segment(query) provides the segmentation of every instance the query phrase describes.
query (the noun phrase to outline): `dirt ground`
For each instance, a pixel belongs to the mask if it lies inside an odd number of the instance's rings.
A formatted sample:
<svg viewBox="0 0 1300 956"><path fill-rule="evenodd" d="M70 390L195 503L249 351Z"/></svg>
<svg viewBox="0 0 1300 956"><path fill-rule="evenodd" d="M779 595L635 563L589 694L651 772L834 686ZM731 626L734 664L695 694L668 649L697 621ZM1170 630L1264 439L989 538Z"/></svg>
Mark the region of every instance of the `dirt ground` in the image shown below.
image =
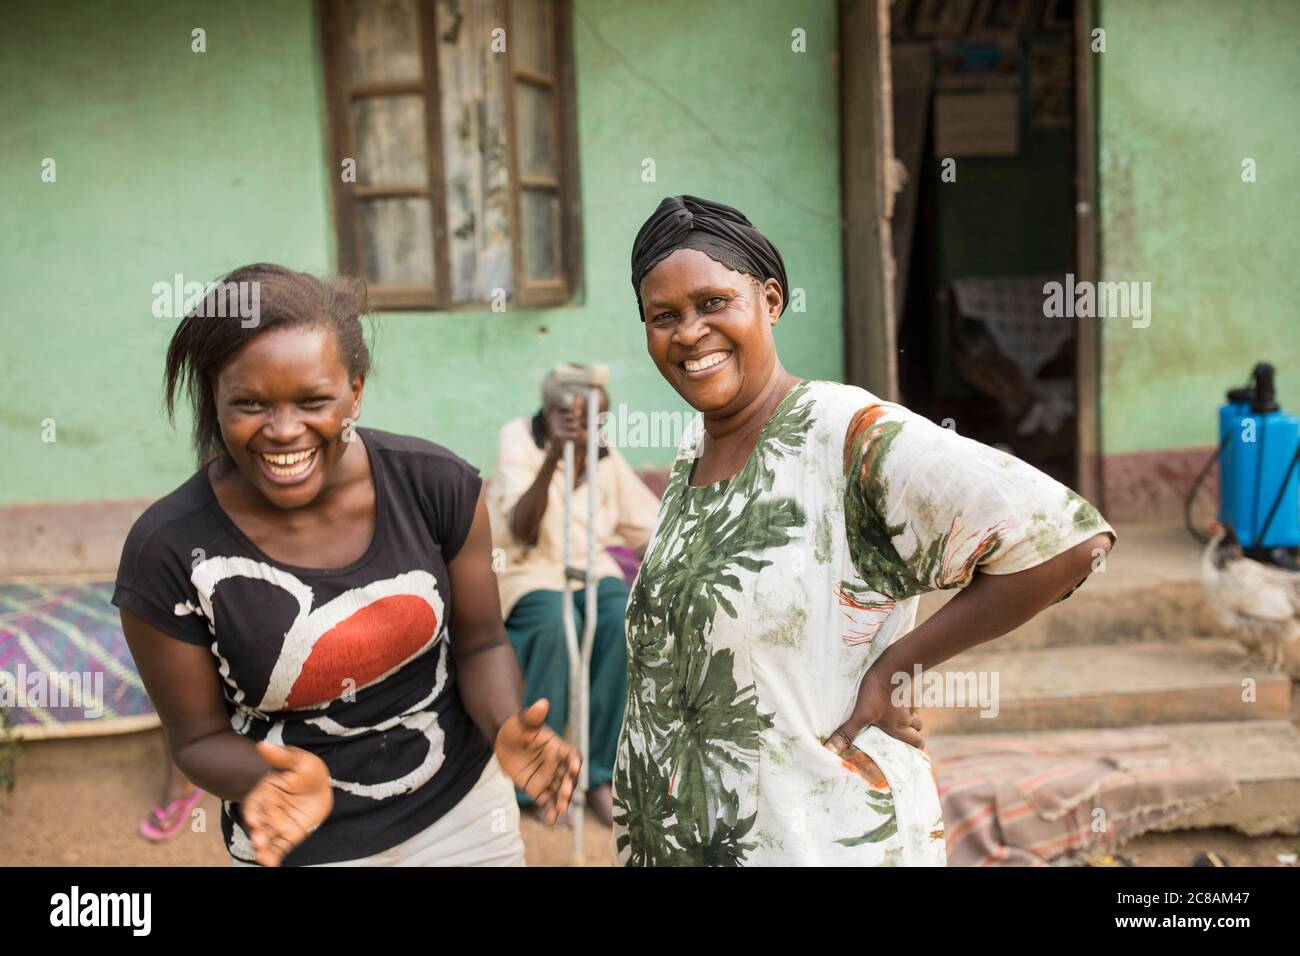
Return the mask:
<svg viewBox="0 0 1300 956"><path fill-rule="evenodd" d="M155 844L140 837L135 830L141 815L153 801L161 775L163 747L160 731L153 731L107 738L26 743L18 758L17 785L12 793L0 793L0 865L106 865L185 866L226 865L227 857L220 838L219 802L211 795L202 802L206 832L184 831L167 843ZM1226 829L1147 835L1129 842L1120 852L1141 866L1189 866L1199 850L1214 849L1235 866L1277 866L1277 855L1300 852L1300 836L1250 838ZM545 826L525 815L522 826L529 866L567 866L570 858L570 830ZM589 819L585 828L585 858L588 866L609 866L612 854L610 831Z"/></svg>
<svg viewBox="0 0 1300 956"><path fill-rule="evenodd" d="M1300 836L1279 836L1249 837L1228 829L1217 828L1205 830L1147 834L1132 840L1118 851L1121 856L1131 859L1136 865L1146 867L1174 867L1191 866L1194 858L1203 850L1215 851L1234 867L1247 866L1281 866L1278 855L1300 853Z"/></svg>
<svg viewBox="0 0 1300 956"><path fill-rule="evenodd" d="M198 866L227 865L228 859L220 834L220 801L210 795L202 801L203 815L195 820L205 831L184 830L166 843L154 843L139 836L136 829L142 816L157 798L163 770L163 743L160 730L110 737L24 743L17 762L16 785L12 793L0 792L0 866L59 865ZM571 829L549 827L525 814L521 826L529 866L568 865L571 857ZM589 819L584 829L584 856L588 866L609 866L613 855L610 830Z"/></svg>

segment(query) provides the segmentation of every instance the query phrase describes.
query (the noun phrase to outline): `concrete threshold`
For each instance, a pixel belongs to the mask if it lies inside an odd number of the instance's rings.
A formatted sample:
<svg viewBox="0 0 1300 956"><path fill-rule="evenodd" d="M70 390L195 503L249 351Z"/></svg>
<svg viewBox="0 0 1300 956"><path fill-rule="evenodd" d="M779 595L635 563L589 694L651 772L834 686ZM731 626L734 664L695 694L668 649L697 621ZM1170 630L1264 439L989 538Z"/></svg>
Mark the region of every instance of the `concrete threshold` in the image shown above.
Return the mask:
<svg viewBox="0 0 1300 956"><path fill-rule="evenodd" d="M941 693L941 697L920 697L926 734L967 733L998 733L1216 721L1287 720L1290 712L1290 680L1286 675L1270 673L1264 661L1250 657L1242 646L1224 638L1173 642L1161 641L961 654L922 679L921 692Z"/></svg>

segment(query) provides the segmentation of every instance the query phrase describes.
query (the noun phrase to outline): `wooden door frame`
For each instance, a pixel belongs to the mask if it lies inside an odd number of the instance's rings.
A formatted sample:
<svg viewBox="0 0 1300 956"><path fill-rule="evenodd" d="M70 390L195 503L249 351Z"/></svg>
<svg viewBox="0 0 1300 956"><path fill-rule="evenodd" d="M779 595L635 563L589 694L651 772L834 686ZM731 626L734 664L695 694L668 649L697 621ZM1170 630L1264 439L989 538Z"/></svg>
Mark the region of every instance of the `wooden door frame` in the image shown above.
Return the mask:
<svg viewBox="0 0 1300 956"><path fill-rule="evenodd" d="M841 153L844 380L891 402L899 399L895 321L895 264L892 249L891 220L897 179L894 166L889 0L839 0L840 128Z"/></svg>
<svg viewBox="0 0 1300 956"><path fill-rule="evenodd" d="M1074 41L1075 47L1075 145L1076 283L1084 281L1095 282L1100 278L1100 235L1098 217L1097 122L1098 118L1097 61L1091 51L1091 34L1097 23L1097 0L1081 0L1075 7ZM1075 488L1085 498L1104 509L1100 434L1101 422L1100 391L1101 323L1097 318L1076 318L1076 342L1075 405L1076 409Z"/></svg>

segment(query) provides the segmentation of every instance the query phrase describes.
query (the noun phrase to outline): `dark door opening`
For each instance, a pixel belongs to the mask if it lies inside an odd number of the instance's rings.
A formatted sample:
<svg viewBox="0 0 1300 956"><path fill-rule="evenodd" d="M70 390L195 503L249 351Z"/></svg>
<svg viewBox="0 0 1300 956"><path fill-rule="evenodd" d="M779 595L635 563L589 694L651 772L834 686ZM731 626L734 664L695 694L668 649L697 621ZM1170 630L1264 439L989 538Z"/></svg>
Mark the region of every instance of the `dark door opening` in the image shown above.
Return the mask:
<svg viewBox="0 0 1300 956"><path fill-rule="evenodd" d="M996 0L911 4L895 0L891 42L895 153L907 171L907 183L897 197L892 226L896 263L898 374L902 400L911 408L967 437L1007 450L1062 481L1074 485L1078 475L1078 345L1074 320L1049 314L1044 286L1076 271L1074 25L1073 4L1059 0Z"/></svg>

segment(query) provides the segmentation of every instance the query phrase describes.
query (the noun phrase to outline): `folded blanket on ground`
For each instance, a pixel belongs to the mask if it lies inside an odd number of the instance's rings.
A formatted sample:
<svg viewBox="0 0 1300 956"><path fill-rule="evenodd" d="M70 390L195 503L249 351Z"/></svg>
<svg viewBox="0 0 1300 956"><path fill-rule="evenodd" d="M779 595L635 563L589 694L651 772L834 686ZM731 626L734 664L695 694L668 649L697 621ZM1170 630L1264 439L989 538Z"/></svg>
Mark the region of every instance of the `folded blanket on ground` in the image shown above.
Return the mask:
<svg viewBox="0 0 1300 956"><path fill-rule="evenodd" d="M928 740L942 800L949 866L1044 865L1068 855L1108 851L1162 821L1190 812L1235 791L1235 782L1217 765L1170 741L1165 732L1152 727L1025 734L1017 737L975 735Z"/></svg>

